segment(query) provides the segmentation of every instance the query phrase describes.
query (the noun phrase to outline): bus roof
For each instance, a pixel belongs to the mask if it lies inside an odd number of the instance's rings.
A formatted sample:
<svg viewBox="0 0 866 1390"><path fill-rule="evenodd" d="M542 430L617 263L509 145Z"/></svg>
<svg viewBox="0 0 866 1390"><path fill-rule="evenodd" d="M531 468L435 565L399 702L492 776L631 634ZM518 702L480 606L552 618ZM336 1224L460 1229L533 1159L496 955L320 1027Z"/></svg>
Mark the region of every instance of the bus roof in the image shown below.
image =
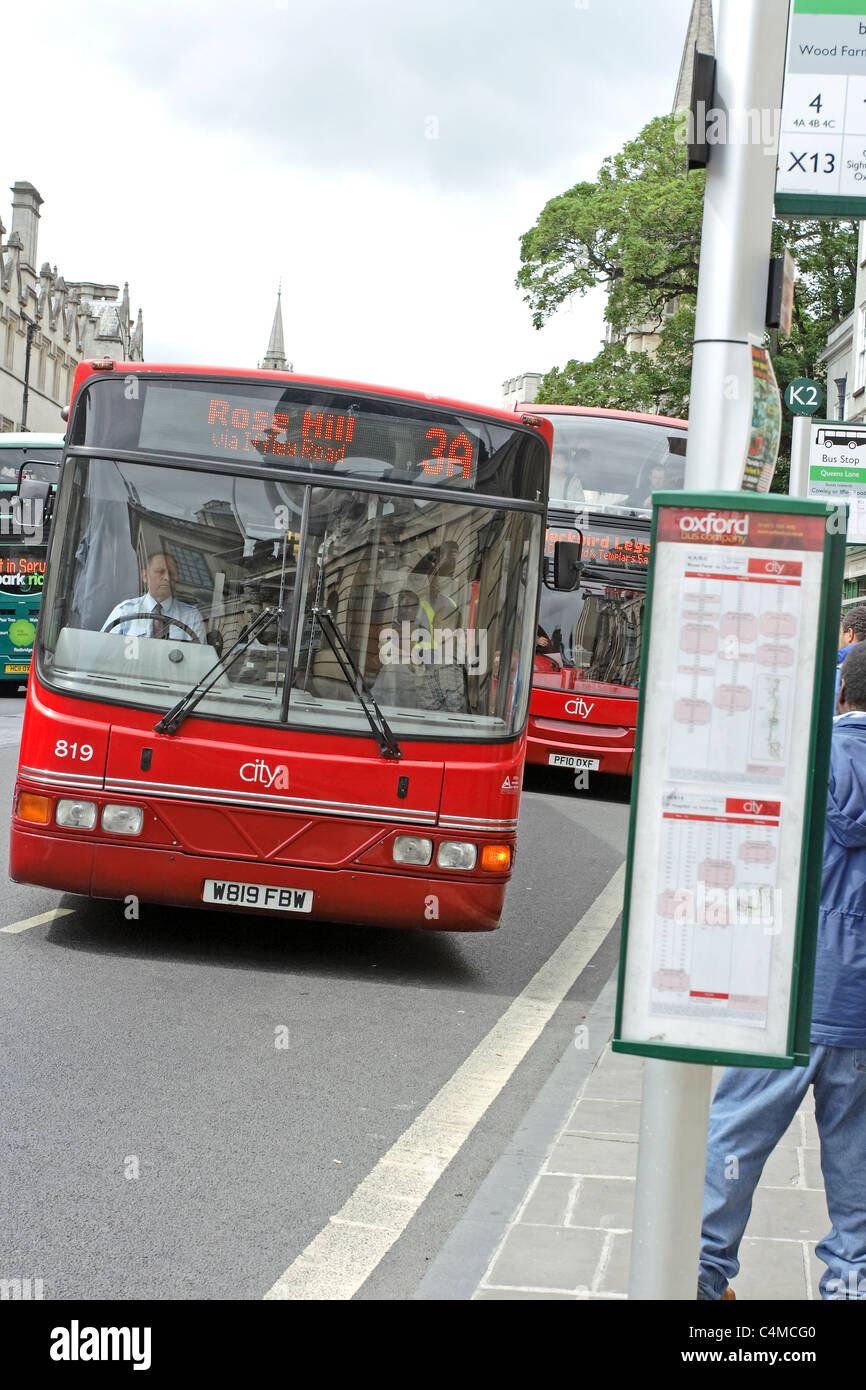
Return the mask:
<svg viewBox="0 0 866 1390"><path fill-rule="evenodd" d="M531 404L508 412L500 408L397 387L297 373L258 369L190 364L172 364L110 361L110 365L101 365L101 359L81 361L76 370L72 392L72 402L85 380L91 377L111 373L133 376L159 375L210 376L288 385L363 391L431 405L435 403L453 411L466 411L499 420L513 427L515 413L524 413L533 419L525 422L533 424L552 447L552 430L542 418L541 426L536 423L540 418Z"/></svg>
<svg viewBox="0 0 866 1390"><path fill-rule="evenodd" d="M65 436L61 433L39 433L27 431L23 432L16 432L0 433L0 448L62 448Z"/></svg>
<svg viewBox="0 0 866 1390"><path fill-rule="evenodd" d="M513 408L514 412L520 412L546 414L565 414L586 415L674 426L688 429L688 420L647 413L597 407L585 407L570 405L539 403L516 403Z"/></svg>

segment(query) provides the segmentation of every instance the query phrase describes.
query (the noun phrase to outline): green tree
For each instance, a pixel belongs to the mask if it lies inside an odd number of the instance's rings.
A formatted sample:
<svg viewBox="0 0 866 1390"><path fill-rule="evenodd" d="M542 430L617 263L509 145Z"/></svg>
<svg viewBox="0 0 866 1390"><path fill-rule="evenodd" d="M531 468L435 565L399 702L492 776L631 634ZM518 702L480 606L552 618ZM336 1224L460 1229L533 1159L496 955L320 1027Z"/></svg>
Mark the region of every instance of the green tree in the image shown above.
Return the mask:
<svg viewBox="0 0 866 1390"><path fill-rule="evenodd" d="M606 319L616 334L652 319L662 323L666 305L681 296L695 298L704 182L703 174L687 176L684 144L677 138L683 127L677 117L668 116L655 119L618 154L604 160L595 183L581 183L546 203L535 226L521 238L521 269L516 280L532 310L534 327L539 328L566 299L600 285L609 290Z"/></svg>
<svg viewBox="0 0 866 1390"><path fill-rule="evenodd" d="M608 290L605 317L613 338L591 362L572 361L550 370L542 380L538 401L605 406L687 416L705 177L701 171L687 172L683 118L672 115L654 119L618 154L604 160L595 183L580 183L546 203L535 225L521 239L521 267L517 278L537 329L565 302L598 286ZM857 223L809 221L775 223L773 230L773 255L790 248L798 266L791 337L771 334L770 347L781 390L796 376L823 377L818 358L830 333L853 308L856 267ZM629 331L657 332L660 344L654 353L627 351L624 340ZM782 457L774 486L786 485L787 459ZM789 455L790 421L787 417L780 455Z"/></svg>
<svg viewBox="0 0 866 1390"><path fill-rule="evenodd" d="M658 348L654 353L629 351L623 342L607 343L595 359L588 362L570 361L562 368L552 368L543 376L537 400L553 403L608 407L684 417L688 412L692 347L694 332L694 304L682 301L672 306L673 312L665 319Z"/></svg>

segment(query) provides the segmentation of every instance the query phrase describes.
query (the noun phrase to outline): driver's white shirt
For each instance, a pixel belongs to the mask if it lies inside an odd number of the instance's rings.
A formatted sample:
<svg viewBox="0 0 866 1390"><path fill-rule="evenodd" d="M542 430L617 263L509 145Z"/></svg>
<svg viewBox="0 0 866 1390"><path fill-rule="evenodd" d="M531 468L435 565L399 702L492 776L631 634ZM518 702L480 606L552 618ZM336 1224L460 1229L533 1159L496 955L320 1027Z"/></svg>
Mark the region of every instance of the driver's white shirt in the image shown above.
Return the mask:
<svg viewBox="0 0 866 1390"><path fill-rule="evenodd" d="M105 633L110 627L112 632L121 635L149 637L154 635L155 623L147 618L135 618L134 614L149 613L156 607L157 600L148 592L141 596L125 600L115 606L105 621L101 630ZM203 620L197 608L172 597L161 601L162 612L166 618L178 620L194 631L203 644L207 639ZM189 633L173 624L169 630L169 639L191 641ZM126 618L111 628L114 621L122 618Z"/></svg>

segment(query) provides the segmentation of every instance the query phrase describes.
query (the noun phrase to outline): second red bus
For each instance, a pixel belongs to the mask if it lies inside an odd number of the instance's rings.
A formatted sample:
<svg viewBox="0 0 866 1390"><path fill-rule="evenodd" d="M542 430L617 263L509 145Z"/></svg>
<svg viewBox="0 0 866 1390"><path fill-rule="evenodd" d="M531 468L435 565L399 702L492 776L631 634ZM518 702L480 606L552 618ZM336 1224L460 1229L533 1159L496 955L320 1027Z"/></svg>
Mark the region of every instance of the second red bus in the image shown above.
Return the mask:
<svg viewBox="0 0 866 1390"><path fill-rule="evenodd" d="M540 606L527 746L527 762L585 773L602 772L629 776L633 769L642 632L650 538L651 495L655 490L683 488L688 423L682 419L623 411L541 404L515 407L551 419L554 435L547 527L548 566ZM550 559L555 541L583 539L582 580L572 593L550 588Z"/></svg>

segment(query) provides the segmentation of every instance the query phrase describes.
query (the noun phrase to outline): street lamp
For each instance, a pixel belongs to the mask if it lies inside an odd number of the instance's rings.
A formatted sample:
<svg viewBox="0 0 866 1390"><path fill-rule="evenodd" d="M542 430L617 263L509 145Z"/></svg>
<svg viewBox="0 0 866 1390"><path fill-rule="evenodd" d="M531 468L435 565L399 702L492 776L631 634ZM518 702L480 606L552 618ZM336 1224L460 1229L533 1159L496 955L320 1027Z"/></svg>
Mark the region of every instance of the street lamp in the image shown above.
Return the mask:
<svg viewBox="0 0 866 1390"><path fill-rule="evenodd" d="M29 394L29 379L32 343L37 324L21 310L20 315L26 325L26 333L24 379L22 405L21 432L28 432L27 421Z"/></svg>
<svg viewBox="0 0 866 1390"><path fill-rule="evenodd" d="M845 419L845 406L847 383L847 376L834 379L834 383L837 391L837 417L840 421Z"/></svg>

